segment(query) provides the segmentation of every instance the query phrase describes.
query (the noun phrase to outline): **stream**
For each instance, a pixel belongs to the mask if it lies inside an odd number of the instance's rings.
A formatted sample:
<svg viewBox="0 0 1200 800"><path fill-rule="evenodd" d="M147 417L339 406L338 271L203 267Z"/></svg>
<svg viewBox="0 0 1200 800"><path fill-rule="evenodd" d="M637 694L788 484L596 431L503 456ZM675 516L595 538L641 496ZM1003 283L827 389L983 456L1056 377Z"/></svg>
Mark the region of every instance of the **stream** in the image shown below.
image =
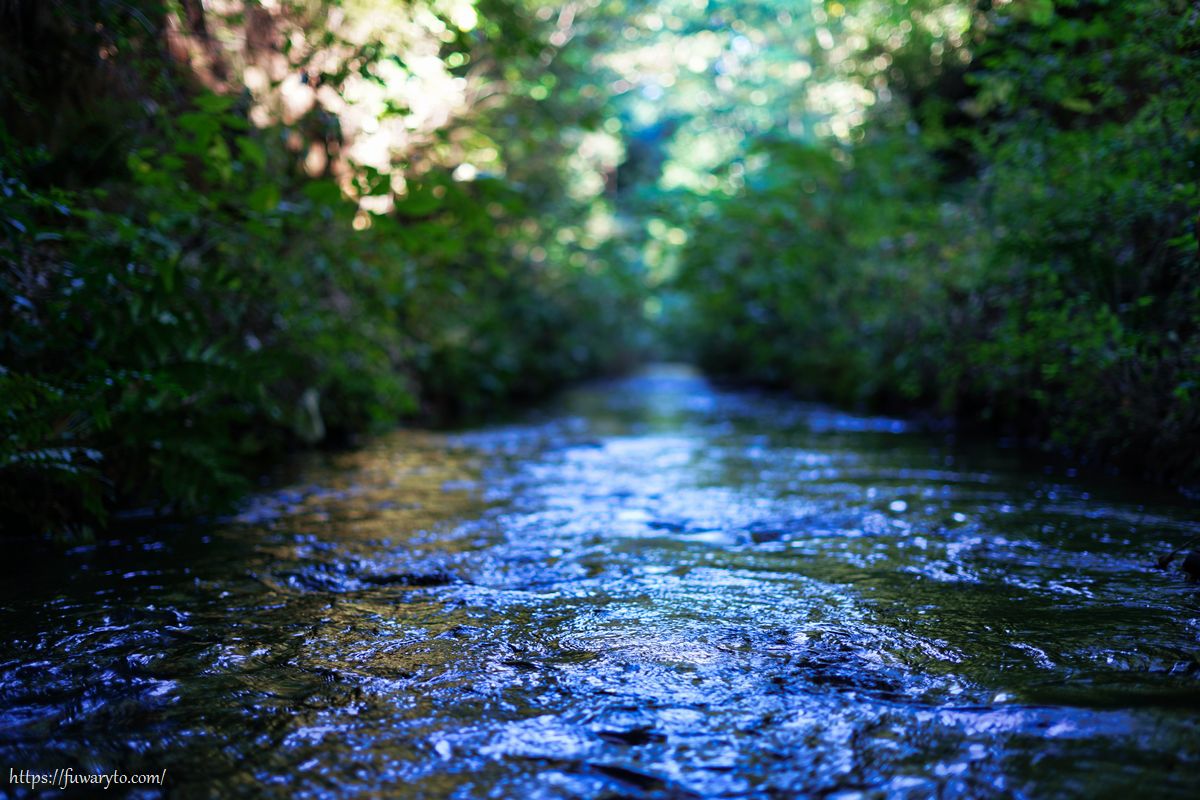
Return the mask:
<svg viewBox="0 0 1200 800"><path fill-rule="evenodd" d="M166 773L166 789L113 788L112 796L207 796L497 798L1196 797L1200 772L1200 590L1180 573L1154 569L1154 558L1200 532L1191 506L1174 495L1022 466L1012 451L959 444L892 419L859 416L770 394L719 389L685 367L661 366L624 378L585 386L510 423L450 433L399 430L352 452L304 458L287 487L255 495L229 520L183 528L149 528L66 551L36 548L0 567L0 768Z"/></svg>

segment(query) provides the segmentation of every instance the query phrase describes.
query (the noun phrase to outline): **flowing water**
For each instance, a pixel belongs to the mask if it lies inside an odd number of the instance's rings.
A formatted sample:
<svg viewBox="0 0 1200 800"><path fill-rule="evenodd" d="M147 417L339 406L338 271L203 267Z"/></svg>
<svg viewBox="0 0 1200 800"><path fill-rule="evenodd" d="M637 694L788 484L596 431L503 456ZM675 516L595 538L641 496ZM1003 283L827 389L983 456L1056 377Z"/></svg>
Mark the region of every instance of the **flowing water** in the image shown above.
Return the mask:
<svg viewBox="0 0 1200 800"><path fill-rule="evenodd" d="M682 368L661 368L627 379L582 389L520 423L453 434L398 432L352 454L312 459L290 488L257 496L237 518L200 530L158 531L54 554L32 550L4 564L0 690L0 768L161 771L169 796L381 796L533 798L654 797L1196 797L1200 759L1200 595L1180 574L1152 569L1153 558L1197 532L1186 505L1140 491L1107 489L1048 473L1023 471L1001 452L964 452L893 420L857 417L776 397L718 390Z"/></svg>

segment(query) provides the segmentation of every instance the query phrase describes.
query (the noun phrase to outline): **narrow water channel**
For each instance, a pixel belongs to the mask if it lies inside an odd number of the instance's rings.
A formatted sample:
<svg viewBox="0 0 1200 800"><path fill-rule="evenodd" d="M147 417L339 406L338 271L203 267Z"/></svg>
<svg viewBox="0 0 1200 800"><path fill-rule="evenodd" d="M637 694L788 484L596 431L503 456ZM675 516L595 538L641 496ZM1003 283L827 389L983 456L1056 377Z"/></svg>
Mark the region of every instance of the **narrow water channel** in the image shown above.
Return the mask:
<svg viewBox="0 0 1200 800"><path fill-rule="evenodd" d="M660 368L582 389L517 423L452 434L398 432L352 454L313 459L290 488L255 497L236 518L205 529L159 531L3 565L0 678L0 767L167 772L168 795L393 796L477 798L710 797L1194 797L1200 776L1200 594L1178 574L1152 569L1155 556L1198 532L1187 504L1140 490L1117 491L1051 473L1022 471L1004 452L965 452L895 420L854 416L777 397L719 390L684 368Z"/></svg>

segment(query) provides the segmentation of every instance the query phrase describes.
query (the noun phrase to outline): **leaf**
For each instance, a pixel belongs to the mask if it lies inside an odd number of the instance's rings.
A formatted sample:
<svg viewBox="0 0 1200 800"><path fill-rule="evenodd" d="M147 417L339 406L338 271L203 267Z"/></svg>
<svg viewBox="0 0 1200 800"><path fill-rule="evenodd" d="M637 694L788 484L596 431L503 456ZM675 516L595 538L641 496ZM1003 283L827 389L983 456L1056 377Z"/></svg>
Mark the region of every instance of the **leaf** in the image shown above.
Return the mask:
<svg viewBox="0 0 1200 800"><path fill-rule="evenodd" d="M343 201L343 195L341 190L335 182L327 180L309 182L302 191L306 197L318 205L329 206L335 206Z"/></svg>
<svg viewBox="0 0 1200 800"><path fill-rule="evenodd" d="M265 184L258 187L252 192L247 200L248 207L260 213L266 213L274 210L278 207L280 200L280 192L277 186L270 184Z"/></svg>
<svg viewBox="0 0 1200 800"><path fill-rule="evenodd" d="M206 94L198 97L195 100L196 105L202 110L210 114L219 114L227 110L233 105L234 101L233 97L214 94Z"/></svg>
<svg viewBox="0 0 1200 800"><path fill-rule="evenodd" d="M1083 114L1091 114L1095 109L1094 104L1087 99L1076 97L1066 97L1059 101L1061 106L1071 111Z"/></svg>
<svg viewBox="0 0 1200 800"><path fill-rule="evenodd" d="M167 294L172 294L174 287L175 280L176 262L173 258L163 259L159 270L159 274L163 287Z"/></svg>
<svg viewBox="0 0 1200 800"><path fill-rule="evenodd" d="M249 137L245 136L237 136L236 141L241 159L252 164L259 169L264 169L266 166L266 151L260 143Z"/></svg>
<svg viewBox="0 0 1200 800"><path fill-rule="evenodd" d="M442 207L442 200L435 195L432 187L426 184L410 184L406 195L399 199L396 204L396 211L408 217L424 217Z"/></svg>
<svg viewBox="0 0 1200 800"><path fill-rule="evenodd" d="M1031 0L1030 4L1029 15L1030 20L1036 25L1044 27L1050 24L1054 17L1055 13L1054 4L1053 0Z"/></svg>

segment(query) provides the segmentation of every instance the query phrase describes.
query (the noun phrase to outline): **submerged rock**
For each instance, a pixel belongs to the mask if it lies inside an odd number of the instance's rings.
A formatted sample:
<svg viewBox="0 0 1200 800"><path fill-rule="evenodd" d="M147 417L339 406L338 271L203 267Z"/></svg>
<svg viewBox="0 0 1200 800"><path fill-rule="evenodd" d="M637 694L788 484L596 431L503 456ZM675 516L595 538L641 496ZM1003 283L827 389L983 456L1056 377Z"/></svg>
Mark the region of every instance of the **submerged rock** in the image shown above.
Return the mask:
<svg viewBox="0 0 1200 800"><path fill-rule="evenodd" d="M1200 581L1200 550L1191 550L1184 559L1181 565L1182 571L1187 575L1189 580L1193 582Z"/></svg>

